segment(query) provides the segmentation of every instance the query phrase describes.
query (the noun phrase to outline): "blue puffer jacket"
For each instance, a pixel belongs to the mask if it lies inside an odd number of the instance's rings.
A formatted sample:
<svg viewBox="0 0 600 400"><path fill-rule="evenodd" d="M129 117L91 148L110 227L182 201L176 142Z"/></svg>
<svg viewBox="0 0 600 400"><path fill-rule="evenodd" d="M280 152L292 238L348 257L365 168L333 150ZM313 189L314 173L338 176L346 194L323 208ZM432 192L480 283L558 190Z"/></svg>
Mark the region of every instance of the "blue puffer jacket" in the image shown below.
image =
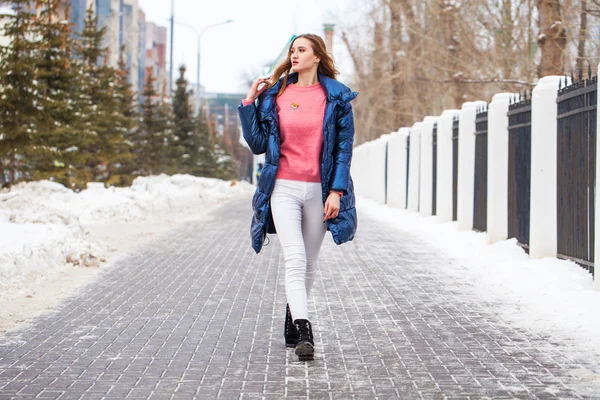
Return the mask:
<svg viewBox="0 0 600 400"><path fill-rule="evenodd" d="M352 108L350 103L358 94L336 80L319 74L318 78L327 96L323 127L324 141L321 157L321 180L323 205L331 190L342 191L343 195L340 201L340 211L337 217L327 221L328 229L331 233L334 241L338 245L353 239L357 228L357 217L350 168L353 147L354 125ZM265 161L252 203L254 213L251 228L252 246L256 253L260 252L267 233L276 233L270 209L270 199L274 186L280 155L280 143L278 113L276 103L277 94L283 83L281 78L277 83L258 97L258 104L241 105L238 109L244 137L254 154L261 154L266 152ZM294 73L288 77L287 84L295 83L299 77Z"/></svg>

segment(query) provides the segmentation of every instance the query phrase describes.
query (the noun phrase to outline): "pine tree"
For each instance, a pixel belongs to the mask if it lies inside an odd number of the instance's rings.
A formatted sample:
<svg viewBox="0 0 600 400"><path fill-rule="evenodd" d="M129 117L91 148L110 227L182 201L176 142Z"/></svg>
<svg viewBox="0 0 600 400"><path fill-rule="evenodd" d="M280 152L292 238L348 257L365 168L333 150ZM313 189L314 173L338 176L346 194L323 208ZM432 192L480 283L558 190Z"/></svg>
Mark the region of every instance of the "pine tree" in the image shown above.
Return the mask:
<svg viewBox="0 0 600 400"><path fill-rule="evenodd" d="M86 18L83 31L79 35L81 42L81 47L80 52L82 57L89 64L97 65L102 56L106 54L107 49L102 47L102 43L106 33L106 27L98 28L98 19L95 15L94 9L92 5L86 10Z"/></svg>
<svg viewBox="0 0 600 400"><path fill-rule="evenodd" d="M196 156L195 162L190 173L197 176L210 177L217 177L217 165L214 152L215 145L214 144L210 132L209 126L207 122L200 111L196 117L195 131L195 135L197 139Z"/></svg>
<svg viewBox="0 0 600 400"><path fill-rule="evenodd" d="M140 121L140 130L138 136L138 146L135 147L134 152L139 170L135 173L138 175L152 175L152 166L158 163L160 158L159 154L162 150L161 143L156 141L152 133L152 127L157 116L157 112L155 104L156 91L155 86L156 80L152 71L152 67L147 67L146 78L142 95L144 100L143 103L142 117Z"/></svg>
<svg viewBox="0 0 600 400"><path fill-rule="evenodd" d="M34 39L35 15L29 0L14 0L12 13L0 14L0 18L5 22L3 34L10 40L9 46L0 46L0 176L3 186L9 186L22 179L31 178L31 167L27 164L26 157L33 149L33 140L38 133L40 101L37 85L35 66L37 62L39 43Z"/></svg>
<svg viewBox="0 0 600 400"><path fill-rule="evenodd" d="M177 145L178 139L174 134L174 117L172 105L163 99L167 99L166 90L163 93L162 100L157 105L157 119L154 126L155 135L160 138L161 138L163 146L163 156L162 163L157 169L155 173L164 173L172 175L173 174L179 173L179 163L170 156L173 154L173 148Z"/></svg>
<svg viewBox="0 0 600 400"><path fill-rule="evenodd" d="M223 145L217 142L214 147L214 156L216 160L216 178L226 180L234 180L239 179L238 172L239 167L236 161L229 152L225 150Z"/></svg>
<svg viewBox="0 0 600 400"><path fill-rule="evenodd" d="M37 5L40 10L40 14L37 25L37 30L41 39L40 59L37 65L38 77L38 88L41 98L43 122L40 126L38 135L35 139L36 151L32 154L31 161L35 169L32 173L33 179L52 179L71 187L69 175L71 169L81 164L77 159L78 151L71 151L78 148L76 131L72 125L75 118L74 102L75 68L72 68L72 61L74 45L68 20L70 11L67 5L65 20L59 16L59 9L61 0L38 0Z"/></svg>
<svg viewBox="0 0 600 400"><path fill-rule="evenodd" d="M85 144L82 150L84 154L85 172L83 177L85 181L114 182L110 177L120 167L121 163L129 160L129 150L125 138L130 126L130 117L125 115L132 107L125 104L129 100L129 94L125 93L123 98L118 90L124 90L123 77L114 69L104 64L99 65L99 61L106 61L107 48L100 47L106 31L105 28L98 29L98 21L91 6L88 10L84 30L80 35L81 39L81 45L78 56L82 59L80 94L82 115L80 119L81 131ZM116 183L120 183L120 177L116 177Z"/></svg>
<svg viewBox="0 0 600 400"><path fill-rule="evenodd" d="M116 93L122 115L127 118L126 125L130 129L135 123L135 119L137 116L137 107L135 95L129 82L129 78L130 72L125 60L125 45L122 45L120 51L119 64L119 68L117 72L117 78Z"/></svg>
<svg viewBox="0 0 600 400"><path fill-rule="evenodd" d="M130 74L125 61L125 45L120 48L119 67L114 88L113 99L115 103L117 112L113 115L113 129L117 130L120 134L116 135L110 154L110 160L108 170L108 177L106 184L125 186L130 185L134 177L134 171L136 167L133 149L135 145L134 140L136 132L135 126L137 117L136 100L129 79Z"/></svg>
<svg viewBox="0 0 600 400"><path fill-rule="evenodd" d="M117 71L104 65L99 67L98 80L99 86L92 93L92 102L95 108L97 119L95 122L95 130L98 136L96 151L94 155L94 165L90 164L94 172L94 180L104 182L110 180L111 174L117 171L120 165L120 161L126 161L130 150L125 141L125 137L128 132L129 121L123 115L119 107L123 104L119 100L116 88L118 79L117 75Z"/></svg>
<svg viewBox="0 0 600 400"><path fill-rule="evenodd" d="M227 150L226 143L223 136L213 139L213 133L210 134L212 148L211 148L213 163L214 161L214 172L212 176L219 179L230 180L239 179L237 162ZM215 132L217 131L214 123L210 121L206 124L208 132Z"/></svg>
<svg viewBox="0 0 600 400"><path fill-rule="evenodd" d="M172 149L173 153L172 156L176 163L177 172L182 173L191 173L194 165L196 164L197 154L196 148L198 148L197 137L194 133L194 123L189 99L188 82L185 77L186 68L182 65L179 70L180 76L176 83L177 87L173 99L174 125L174 133L176 138L176 142Z"/></svg>
<svg viewBox="0 0 600 400"><path fill-rule="evenodd" d="M174 143L173 136L172 123L173 119L169 107L164 101L158 100L157 92L155 88L156 78L154 77L152 67L147 67L146 80L143 92L143 109L139 132L140 144L136 151L137 164L140 169L137 173L140 175L150 175L164 173L168 173L171 168L173 163L169 160L169 147Z"/></svg>
<svg viewBox="0 0 600 400"><path fill-rule="evenodd" d="M98 29L98 20L91 5L86 12L86 18L83 31L78 34L79 40L76 52L78 84L75 89L77 94L75 107L77 111L75 125L79 138L80 146L77 150L80 155L81 163L77 166L75 183L76 187L85 187L86 183L95 180L99 164L98 153L101 146L100 140L104 125L102 108L98 106L103 100L101 94L103 71L104 66L99 66L98 61L108 49L101 47L103 37L106 32L106 28Z"/></svg>

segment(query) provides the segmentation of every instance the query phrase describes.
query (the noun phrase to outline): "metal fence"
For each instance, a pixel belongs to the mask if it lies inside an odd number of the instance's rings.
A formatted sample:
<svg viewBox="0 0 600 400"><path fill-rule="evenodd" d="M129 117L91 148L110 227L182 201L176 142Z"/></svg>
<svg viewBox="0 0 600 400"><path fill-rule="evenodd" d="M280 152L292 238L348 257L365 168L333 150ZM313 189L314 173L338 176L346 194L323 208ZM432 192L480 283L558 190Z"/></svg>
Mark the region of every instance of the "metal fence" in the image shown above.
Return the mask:
<svg viewBox="0 0 600 400"><path fill-rule="evenodd" d="M476 231L485 232L487 229L487 207L488 155L488 108L485 106L477 109L475 124L475 164L474 187L474 199L473 228Z"/></svg>
<svg viewBox="0 0 600 400"><path fill-rule="evenodd" d="M406 188L405 203L408 208L408 193L410 172L409 168L410 164L410 145L411 137L410 134L407 138L406 145Z"/></svg>
<svg viewBox="0 0 600 400"><path fill-rule="evenodd" d="M453 203L452 220L455 221L457 220L457 196L458 168L458 149L459 151L458 142L459 120L458 114L453 117L452 134L453 157L452 178L452 198Z"/></svg>
<svg viewBox="0 0 600 400"><path fill-rule="evenodd" d="M509 121L508 125L509 139L508 152L508 238L516 237L519 245L529 252L530 217L530 194L531 172L531 96L527 97L527 92L518 98L512 98L509 106L508 115Z"/></svg>
<svg viewBox="0 0 600 400"><path fill-rule="evenodd" d="M578 80L572 79L572 84L567 86L567 79L560 85L557 101L557 257L565 259L571 259L594 274L594 228L596 153L597 77L592 77L590 68L587 79L583 79L580 71Z"/></svg>
<svg viewBox="0 0 600 400"><path fill-rule="evenodd" d="M388 204L388 162L389 146L389 142L386 142L385 147L385 151L384 172L384 204Z"/></svg>
<svg viewBox="0 0 600 400"><path fill-rule="evenodd" d="M436 207L437 185L437 121L433 127L433 140L432 145L433 149L433 178L432 183L433 181L432 194L432 215L436 215Z"/></svg>

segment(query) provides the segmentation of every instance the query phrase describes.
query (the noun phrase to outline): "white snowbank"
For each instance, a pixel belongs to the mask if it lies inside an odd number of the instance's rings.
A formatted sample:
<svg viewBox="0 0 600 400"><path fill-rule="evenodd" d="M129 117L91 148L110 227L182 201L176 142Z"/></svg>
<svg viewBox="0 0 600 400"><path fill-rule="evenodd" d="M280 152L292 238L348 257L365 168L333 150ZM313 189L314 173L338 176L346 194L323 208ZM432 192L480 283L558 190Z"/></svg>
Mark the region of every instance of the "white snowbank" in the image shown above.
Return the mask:
<svg viewBox="0 0 600 400"><path fill-rule="evenodd" d="M168 176L167 175L136 178L130 188L104 188L103 184L90 184L87 190L75 193L59 184L48 181L25 183L14 186L10 192L0 192L0 291L31 278L32 273L40 274L72 265L96 266L107 257L110 250L106 244L94 240L85 229L95 224L107 225L164 219L165 215L173 213L185 213L192 216L209 203L213 204L239 195L252 193L253 187L246 182L230 182L214 179L180 175Z"/></svg>

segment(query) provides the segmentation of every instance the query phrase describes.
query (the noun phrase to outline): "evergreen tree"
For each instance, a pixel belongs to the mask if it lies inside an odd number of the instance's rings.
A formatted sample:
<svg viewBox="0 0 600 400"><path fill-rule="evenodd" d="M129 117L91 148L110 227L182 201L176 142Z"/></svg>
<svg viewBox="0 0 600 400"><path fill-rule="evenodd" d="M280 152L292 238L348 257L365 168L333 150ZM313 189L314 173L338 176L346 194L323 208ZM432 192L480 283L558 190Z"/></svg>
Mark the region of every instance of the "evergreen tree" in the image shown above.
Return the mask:
<svg viewBox="0 0 600 400"><path fill-rule="evenodd" d="M77 150L80 155L81 162L76 169L76 187L84 187L88 181L94 181L100 164L98 156L101 145L101 133L106 122L102 120L103 110L97 105L102 102L101 93L103 72L104 66L99 66L98 62L102 55L106 53L107 49L100 46L107 28L98 29L98 21L91 6L87 10L83 32L78 34L79 38L76 54L76 58L79 62L77 66L78 85L76 86L77 100L76 104L77 118L75 125L79 138L80 146Z"/></svg>
<svg viewBox="0 0 600 400"><path fill-rule="evenodd" d="M226 180L235 180L239 179L238 172L239 167L236 161L229 152L225 150L223 145L217 142L214 147L214 156L216 160L216 178Z"/></svg>
<svg viewBox="0 0 600 400"><path fill-rule="evenodd" d="M153 74L152 67L148 67L146 74L146 81L144 86L143 95L144 102L139 134L140 138L140 145L136 150L137 165L140 169L137 173L140 175L150 175L164 173L168 173L172 163L169 159L169 148L173 143L172 121L173 119L168 106L164 101L158 99L157 92L155 88L156 80Z"/></svg>
<svg viewBox="0 0 600 400"><path fill-rule="evenodd" d="M117 78L116 93L122 115L127 118L125 126L131 129L135 124L135 119L137 116L137 107L135 95L129 82L130 71L126 63L124 53L125 55L125 45L122 45L120 51L119 64L119 68L117 72Z"/></svg>
<svg viewBox="0 0 600 400"><path fill-rule="evenodd" d="M102 47L102 43L106 33L106 27L98 28L98 20L95 14L93 6L90 5L86 12L86 18L83 31L79 35L81 42L80 56L89 64L98 65L99 62L102 56L106 54L107 49Z"/></svg>
<svg viewBox="0 0 600 400"><path fill-rule="evenodd" d="M208 122L206 125L211 138L210 142L212 146L211 151L214 164L214 171L212 175L216 178L226 180L230 180L239 179L237 162L227 150L226 144L223 136L213 139L215 131L217 131L214 123Z"/></svg>
<svg viewBox="0 0 600 400"><path fill-rule="evenodd" d="M173 151L173 147L177 145L178 139L174 134L174 118L172 106L167 100L166 89L163 93L162 100L157 104L158 118L154 124L155 135L162 139L164 157L160 166L155 173L159 173L174 174L179 173L179 164L176 159L172 158Z"/></svg>
<svg viewBox="0 0 600 400"><path fill-rule="evenodd" d="M34 40L35 16L30 0L14 0L12 13L0 14L0 18L5 22L3 32L10 42L8 46L0 46L0 179L3 185L9 186L22 179L30 177L30 167L26 162L26 157L33 149L33 140L38 133L38 127L40 119L39 112L41 107L37 84L35 66L37 62L37 51L40 44Z"/></svg>
<svg viewBox="0 0 600 400"><path fill-rule="evenodd" d="M72 68L73 49L74 45L68 20L70 11L68 5L64 16L67 20L63 19L59 16L61 0L38 0L37 5L40 11L37 27L37 31L41 39L40 57L37 65L38 87L43 108L40 114L43 118L38 135L35 139L36 150L30 159L35 169L32 173L34 179L54 179L70 188L69 171L82 163L77 160L78 151L70 151L78 147L77 136L72 125L75 117L73 88L76 80L75 72L77 68Z"/></svg>
<svg viewBox="0 0 600 400"><path fill-rule="evenodd" d="M157 112L155 103L156 93L155 86L156 80L152 71L152 67L147 67L146 72L146 80L144 84L144 88L142 93L143 99L143 103L142 116L140 120L140 129L138 135L137 145L134 150L137 162L136 163L139 169L136 171L136 175L150 175L152 172L152 166L159 163L159 152L162 152L161 144L154 137L152 133L152 127L157 116Z"/></svg>
<svg viewBox="0 0 600 400"><path fill-rule="evenodd" d="M212 177L217 177L217 165L214 152L215 146L211 136L209 126L207 122L200 111L196 117L195 135L197 139L196 156L195 162L190 173L197 176Z"/></svg>
<svg viewBox="0 0 600 400"><path fill-rule="evenodd" d="M133 151L136 132L135 126L137 117L136 100L129 79L130 74L124 57L125 49L124 44L120 50L119 65L113 95L117 112L113 115L113 128L121 133L115 137L114 143L110 150L110 155L107 184L126 186L130 185L134 177L133 175L136 167Z"/></svg>
<svg viewBox="0 0 600 400"><path fill-rule="evenodd" d="M172 149L173 153L172 156L176 163L177 172L182 173L192 173L193 166L196 164L198 142L197 137L194 133L194 123L189 99L188 82L185 76L186 66L180 66L180 76L176 82L177 87L173 99L174 125L174 134L176 138L176 142Z"/></svg>
<svg viewBox="0 0 600 400"><path fill-rule="evenodd" d="M119 72L103 63L99 65L99 61L106 61L107 49L100 46L106 31L105 28L98 29L98 21L91 6L88 10L84 30L80 35L81 39L81 45L78 56L82 59L80 94L82 116L79 120L81 126L80 133L84 139L84 145L82 149L85 165L83 178L86 182L90 181L113 182L110 177L120 166L122 162L128 162L130 149L125 141L125 136L128 132L131 120L123 114L132 109L124 103L130 100L127 93L122 97L124 87L122 81L127 78L122 76L119 82ZM116 183L120 183L120 177L116 176Z"/></svg>

